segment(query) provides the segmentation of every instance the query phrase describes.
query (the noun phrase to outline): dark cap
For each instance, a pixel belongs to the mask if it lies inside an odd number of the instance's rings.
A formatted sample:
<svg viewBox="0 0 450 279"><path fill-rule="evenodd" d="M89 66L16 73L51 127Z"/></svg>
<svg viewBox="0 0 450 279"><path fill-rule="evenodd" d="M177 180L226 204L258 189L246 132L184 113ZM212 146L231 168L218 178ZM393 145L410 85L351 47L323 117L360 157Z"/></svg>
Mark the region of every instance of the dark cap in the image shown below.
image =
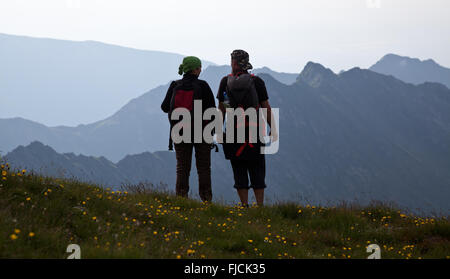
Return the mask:
<svg viewBox="0 0 450 279"><path fill-rule="evenodd" d="M231 54L231 58L237 61L238 65L243 69L241 70L248 70L253 69L253 67L249 62L249 55L246 51L242 50L234 50Z"/></svg>

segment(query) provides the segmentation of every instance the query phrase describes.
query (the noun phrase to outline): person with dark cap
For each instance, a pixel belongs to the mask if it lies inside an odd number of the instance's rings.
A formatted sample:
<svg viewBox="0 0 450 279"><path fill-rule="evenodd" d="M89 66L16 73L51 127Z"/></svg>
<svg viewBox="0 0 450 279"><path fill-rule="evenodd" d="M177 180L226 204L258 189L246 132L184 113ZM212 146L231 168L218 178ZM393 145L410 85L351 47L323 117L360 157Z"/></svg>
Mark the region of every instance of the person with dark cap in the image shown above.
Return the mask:
<svg viewBox="0 0 450 279"><path fill-rule="evenodd" d="M209 108L216 108L215 103L214 96L210 87L207 82L198 78L201 72L201 60L193 56L189 56L184 58L178 73L184 77L171 83L164 99L162 103L161 108L164 112L169 114L169 119L171 123L171 129L177 122L171 120L171 114L175 109L180 108L188 109L191 113L191 131L195 131L193 118L194 112L194 100L200 100L202 103L202 115L205 110ZM202 136L202 143L194 143L193 136L190 142L183 142L174 144L175 148L177 164L176 169L177 176L176 181L176 195L184 197L188 197L189 189L189 179L191 167L193 149L195 149L195 156L199 182L199 195L203 202L211 202L212 198L211 179L211 143L205 143ZM202 132L207 123L203 122ZM168 145L171 150L172 141Z"/></svg>
<svg viewBox="0 0 450 279"><path fill-rule="evenodd" d="M259 77L249 74L249 70L253 68L249 61L249 54L243 50L234 50L231 54L231 63L232 73L221 80L217 96L219 103L219 107L225 121L226 108L230 107L234 108L241 107L245 109L252 107L256 109L262 108L267 109L267 123L270 127L272 142L277 141L277 136L275 124L271 121L272 112L266 87L264 81ZM230 159L234 177L234 188L236 188L242 205L248 207L248 192L251 187L253 189L258 206L264 205L264 191L266 187L265 178L266 171L265 160L265 155L260 153L260 149L258 144L248 144L246 141L244 144L234 143L229 144L224 141L223 146L226 159ZM234 83L240 83L241 85L234 85ZM241 88L239 92L235 88ZM243 87L242 84L248 84ZM248 88L243 91L242 88Z"/></svg>

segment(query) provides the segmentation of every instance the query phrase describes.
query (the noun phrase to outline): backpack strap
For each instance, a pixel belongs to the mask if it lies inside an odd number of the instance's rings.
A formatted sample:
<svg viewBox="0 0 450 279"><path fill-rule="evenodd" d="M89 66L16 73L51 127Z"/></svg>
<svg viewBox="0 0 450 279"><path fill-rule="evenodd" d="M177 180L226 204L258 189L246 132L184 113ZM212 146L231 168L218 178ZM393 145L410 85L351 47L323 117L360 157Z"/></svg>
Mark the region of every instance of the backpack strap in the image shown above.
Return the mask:
<svg viewBox="0 0 450 279"><path fill-rule="evenodd" d="M168 115L169 125L169 142L168 149L169 151L173 151L173 141L171 136L171 132L173 127L171 119L171 115L174 108L173 109L174 103L175 93L176 88L180 86L182 82L181 80L175 80L173 83L172 95L171 96L170 103L170 107Z"/></svg>
<svg viewBox="0 0 450 279"><path fill-rule="evenodd" d="M235 108L239 107L239 104L236 99L234 95L233 96L233 92L229 89L228 84L228 82L229 78L234 76L235 75L232 74L228 75L227 80L226 91L229 98L231 102L233 108Z"/></svg>
<svg viewBox="0 0 450 279"><path fill-rule="evenodd" d="M182 84L182 80L175 80L173 83L172 93L170 103L169 115L169 119L170 119L170 115L172 112L174 108L174 100L176 93L176 89Z"/></svg>

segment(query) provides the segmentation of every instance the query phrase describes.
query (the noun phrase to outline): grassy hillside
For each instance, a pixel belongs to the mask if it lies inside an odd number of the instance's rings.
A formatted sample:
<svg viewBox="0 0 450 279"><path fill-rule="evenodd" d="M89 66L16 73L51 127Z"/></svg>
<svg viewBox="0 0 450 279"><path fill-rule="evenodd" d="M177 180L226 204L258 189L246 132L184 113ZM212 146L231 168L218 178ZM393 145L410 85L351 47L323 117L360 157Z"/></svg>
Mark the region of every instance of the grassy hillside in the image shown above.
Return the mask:
<svg viewBox="0 0 450 279"><path fill-rule="evenodd" d="M395 209L383 206L360 208L353 206L326 208L307 205L283 204L258 208L245 208L202 203L192 200L178 198L168 193L157 192L143 187L131 188L124 192L113 191L75 181L61 180L29 174L25 171L10 171L8 165L2 165L0 179L0 258L67 258L66 248L71 242L81 246L81 258L279 258L283 259L298 258L367 258L366 246L375 243L381 246L381 258L450 258L450 224L447 218L421 218L403 214Z"/></svg>

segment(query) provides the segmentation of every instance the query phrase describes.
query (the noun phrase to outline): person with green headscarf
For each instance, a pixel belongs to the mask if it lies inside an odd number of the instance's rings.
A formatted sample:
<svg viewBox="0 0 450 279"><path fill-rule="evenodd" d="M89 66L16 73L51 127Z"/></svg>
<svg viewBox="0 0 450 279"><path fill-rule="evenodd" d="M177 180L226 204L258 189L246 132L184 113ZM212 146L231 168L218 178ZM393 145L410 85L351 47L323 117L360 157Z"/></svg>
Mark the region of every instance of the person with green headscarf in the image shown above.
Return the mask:
<svg viewBox="0 0 450 279"><path fill-rule="evenodd" d="M178 74L181 75L192 72L192 73L196 74L196 70L200 70L200 72L197 74L200 74L202 65L201 60L198 58L194 56L188 56L184 58L182 64L180 64Z"/></svg>
<svg viewBox="0 0 450 279"><path fill-rule="evenodd" d="M170 120L172 111L178 108L183 108L188 109L191 113L191 129L192 139L188 142L174 143L177 163L176 170L176 195L184 197L188 197L189 189L189 178L190 174L193 150L195 149L195 154L199 183L199 195L203 202L211 202L212 198L211 179L211 143L206 143L202 136L202 142L194 142L194 138L195 124L193 120L195 112L194 101L200 100L202 105L202 115L207 108L216 108L214 94L207 82L198 78L201 72L202 63L200 59L194 56L187 56L183 60L178 70L178 75L183 75L182 79L172 82L167 92L161 108L169 117L171 129L179 122ZM203 136L203 130L209 122L203 120L201 132ZM172 135L170 135L169 150L172 150ZM184 127L182 131L184 134Z"/></svg>

